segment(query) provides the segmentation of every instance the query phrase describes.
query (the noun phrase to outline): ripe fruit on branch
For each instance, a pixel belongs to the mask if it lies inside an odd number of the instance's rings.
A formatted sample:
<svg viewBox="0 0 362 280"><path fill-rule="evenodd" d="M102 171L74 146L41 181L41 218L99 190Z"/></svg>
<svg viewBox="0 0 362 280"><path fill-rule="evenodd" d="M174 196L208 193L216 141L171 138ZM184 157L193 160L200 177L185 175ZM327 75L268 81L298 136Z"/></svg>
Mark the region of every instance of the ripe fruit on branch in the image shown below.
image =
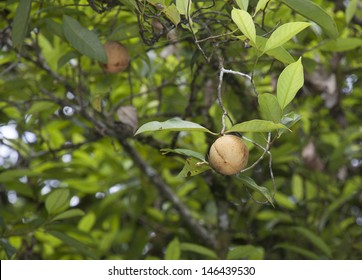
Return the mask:
<svg viewBox="0 0 362 280"><path fill-rule="evenodd" d="M108 63L106 64L101 64L101 66L104 70L105 72L110 73L117 73L123 71L128 67L130 60L130 58L127 49L121 44L117 42L111 41L109 41L104 44L104 48L108 58Z"/></svg>
<svg viewBox="0 0 362 280"><path fill-rule="evenodd" d="M247 147L243 141L239 137L232 135L224 135L216 140L212 145L209 152L209 162L212 168L221 174L226 175L234 175L240 172L248 164L249 151Z"/></svg>

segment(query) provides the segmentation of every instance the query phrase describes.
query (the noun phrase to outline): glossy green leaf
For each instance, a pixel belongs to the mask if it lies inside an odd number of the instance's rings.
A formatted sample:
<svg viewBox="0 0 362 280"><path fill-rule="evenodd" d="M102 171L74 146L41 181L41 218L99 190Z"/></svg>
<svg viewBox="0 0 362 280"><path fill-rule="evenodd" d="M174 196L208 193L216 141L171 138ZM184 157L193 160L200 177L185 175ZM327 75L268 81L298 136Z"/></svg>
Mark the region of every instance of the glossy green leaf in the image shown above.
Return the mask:
<svg viewBox="0 0 362 280"><path fill-rule="evenodd" d="M328 41L328 42L320 46L320 49L324 51L337 52L343 52L353 50L357 48L362 46L362 39L360 38L336 38L338 39Z"/></svg>
<svg viewBox="0 0 362 280"><path fill-rule="evenodd" d="M357 10L357 6L358 2L357 0L350 0L346 8L345 15L346 22L347 24L351 21L355 14Z"/></svg>
<svg viewBox="0 0 362 280"><path fill-rule="evenodd" d="M204 161L200 161L199 159L195 158L187 158L185 162L185 164L183 168L179 174L176 176L183 177L188 177L197 175L210 169L212 168Z"/></svg>
<svg viewBox="0 0 362 280"><path fill-rule="evenodd" d="M287 50L280 46L265 52L268 55L276 59L285 64L289 64L295 62L294 58L293 58ZM256 47L254 44L250 44L255 47L262 52L265 48L266 42L267 44L268 39L261 36L256 36Z"/></svg>
<svg viewBox="0 0 362 280"><path fill-rule="evenodd" d="M53 218L52 221L67 219L76 217L85 215L84 214L84 211L80 209L71 209L64 212L60 213Z"/></svg>
<svg viewBox="0 0 362 280"><path fill-rule="evenodd" d="M264 10L266 6L271 0L259 0L255 9L255 14L261 10Z"/></svg>
<svg viewBox="0 0 362 280"><path fill-rule="evenodd" d="M69 199L70 193L69 189L63 188L61 189L56 189L49 194L45 201L45 207L49 215L52 215L57 214L69 208Z"/></svg>
<svg viewBox="0 0 362 280"><path fill-rule="evenodd" d="M10 182L15 180L19 180L21 177L28 176L36 176L40 175L39 173L28 169L14 169L10 170L2 171L0 174L0 182Z"/></svg>
<svg viewBox="0 0 362 280"><path fill-rule="evenodd" d="M320 259L318 255L315 254L315 253L304 248L299 247L288 243L279 243L273 248L278 249L284 249L288 251L294 252L303 256L307 259L310 260L318 260Z"/></svg>
<svg viewBox="0 0 362 280"><path fill-rule="evenodd" d="M292 23L287 23L282 25L275 30L271 35L267 41L265 45L265 47L263 51L266 52L278 47L281 46L288 41L297 34L312 24L305 22L290 22Z"/></svg>
<svg viewBox="0 0 362 280"><path fill-rule="evenodd" d="M63 26L64 34L68 42L78 51L84 55L103 63L107 63L107 56L103 46L95 33L82 26L78 21L68 16L64 15L63 18Z"/></svg>
<svg viewBox="0 0 362 280"><path fill-rule="evenodd" d="M205 256L212 259L218 259L218 258L215 252L212 250L208 248L197 244L189 243L181 243L181 250L183 251L187 251L196 253L200 255Z"/></svg>
<svg viewBox="0 0 362 280"><path fill-rule="evenodd" d="M264 120L260 120L256 119L256 120L247 121L245 122L236 124L228 130L227 129L226 133L235 132L269 132L274 131L280 129L288 129L282 124L277 124L271 121Z"/></svg>
<svg viewBox="0 0 362 280"><path fill-rule="evenodd" d="M300 57L299 60L289 65L283 70L278 79L277 86L277 97L280 107L283 109L293 100L299 89L303 86L304 82L304 77L303 68Z"/></svg>
<svg viewBox="0 0 362 280"><path fill-rule="evenodd" d="M322 238L308 229L303 227L293 227L293 230L299 233L309 240L312 244L321 250L328 258L332 258L332 254L331 250L327 244L326 244Z"/></svg>
<svg viewBox="0 0 362 280"><path fill-rule="evenodd" d="M14 19L12 25L12 42L15 48L20 49L22 45L28 31L29 25L32 2L31 0L20 0L22 1L18 1L18 5L16 9Z"/></svg>
<svg viewBox="0 0 362 280"><path fill-rule="evenodd" d="M249 0L236 0L236 2L240 9L247 11L249 4Z"/></svg>
<svg viewBox="0 0 362 280"><path fill-rule="evenodd" d="M231 13L231 15L232 19L239 29L248 39L254 43L256 43L256 31L254 23L252 18L250 14L247 12L243 10L237 9L234 8Z"/></svg>
<svg viewBox="0 0 362 280"><path fill-rule="evenodd" d="M263 248L250 245L244 245L240 246L237 246L233 248L228 252L227 256L227 260L260 260L264 259L264 255L265 253Z"/></svg>
<svg viewBox="0 0 362 280"><path fill-rule="evenodd" d="M269 94L259 94L258 99L259 107L262 114L266 119L267 120L274 121L272 122L278 123L281 121L282 111L275 95Z"/></svg>
<svg viewBox="0 0 362 280"><path fill-rule="evenodd" d="M321 27L328 37L334 38L338 37L338 31L337 26L333 18L323 9L317 4L311 1L307 0L281 0L281 2L285 4L299 14L312 21L316 23Z"/></svg>
<svg viewBox="0 0 362 280"><path fill-rule="evenodd" d="M88 258L91 259L98 259L97 255L86 245L64 233L59 231L52 230L48 232L48 233L54 236L59 239L66 244L71 248L82 254Z"/></svg>
<svg viewBox="0 0 362 280"><path fill-rule="evenodd" d="M296 123L300 120L301 120L301 115L297 114L293 112L292 112L283 116L282 121L281 119L282 124L286 126L288 128L290 128Z"/></svg>
<svg viewBox="0 0 362 280"><path fill-rule="evenodd" d="M205 156L202 154L191 150L185 149L173 149L165 148L160 150L164 155L170 153L175 153L180 155L184 155L186 156L195 158L201 161L205 161Z"/></svg>
<svg viewBox="0 0 362 280"><path fill-rule="evenodd" d="M185 121L179 118L174 118L163 122L154 121L147 123L143 125L136 131L135 135L137 135L141 133L149 132L162 131L195 131L211 133L217 135L206 128L196 123Z"/></svg>
<svg viewBox="0 0 362 280"><path fill-rule="evenodd" d="M181 255L181 246L179 241L178 238L174 238L167 246L165 254L165 260L179 260Z"/></svg>
<svg viewBox="0 0 362 280"><path fill-rule="evenodd" d="M279 192L277 192L274 197L275 200L277 205L285 209L292 210L298 209L294 201L292 200L287 196Z"/></svg>
<svg viewBox="0 0 362 280"><path fill-rule="evenodd" d="M243 184L255 191L259 192L262 196L264 196L270 204L274 206L273 202L273 198L270 192L267 188L260 186L251 178L247 176L243 175L239 175L235 177L244 183Z"/></svg>

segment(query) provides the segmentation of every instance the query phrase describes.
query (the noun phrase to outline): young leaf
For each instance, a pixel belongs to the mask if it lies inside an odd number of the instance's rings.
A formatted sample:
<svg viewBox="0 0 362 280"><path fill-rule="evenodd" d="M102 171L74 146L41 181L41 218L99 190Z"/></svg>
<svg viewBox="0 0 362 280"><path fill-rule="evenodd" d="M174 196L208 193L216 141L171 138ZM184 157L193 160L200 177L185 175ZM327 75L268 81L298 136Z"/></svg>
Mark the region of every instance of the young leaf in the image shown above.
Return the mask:
<svg viewBox="0 0 362 280"><path fill-rule="evenodd" d="M191 150L185 149L173 149L165 148L160 150L164 155L170 153L174 153L187 156L195 158L201 161L205 161L205 158L203 154Z"/></svg>
<svg viewBox="0 0 362 280"><path fill-rule="evenodd" d="M334 20L327 12L314 2L307 0L280 0L285 4L299 14L312 21L318 24L324 31L328 37L334 38L338 37L338 30L336 24Z"/></svg>
<svg viewBox="0 0 362 280"><path fill-rule="evenodd" d="M345 15L346 23L348 24L351 20L355 14L357 9L357 0L350 0L346 8Z"/></svg>
<svg viewBox="0 0 362 280"><path fill-rule="evenodd" d="M282 111L275 95L269 94L259 94L258 99L260 110L267 120L274 121L272 122L279 123L282 115Z"/></svg>
<svg viewBox="0 0 362 280"><path fill-rule="evenodd" d="M168 19L175 25L177 26L180 22L181 21L180 16L180 14L177 8L174 4L173 4L164 9L163 11Z"/></svg>
<svg viewBox="0 0 362 280"><path fill-rule="evenodd" d="M302 22L294 22L290 23L287 23L282 25L275 30L271 35L267 41L265 47L263 51L266 52L282 45L304 29L311 25L310 23Z"/></svg>
<svg viewBox="0 0 362 280"><path fill-rule="evenodd" d="M267 51L266 54L274 58L285 64L289 64L295 62L294 58L291 56L289 52L282 47L281 46L276 48ZM251 45L261 51L265 49L265 46L268 39L261 36L256 36L256 45L253 45L251 42Z"/></svg>
<svg viewBox="0 0 362 280"><path fill-rule="evenodd" d="M249 4L249 0L236 0L236 2L240 9L247 11Z"/></svg>
<svg viewBox="0 0 362 280"><path fill-rule="evenodd" d="M278 79L277 86L277 97L280 107L283 109L293 100L299 89L303 86L304 82L303 65L302 67L301 58L299 60L289 65L283 70Z"/></svg>
<svg viewBox="0 0 362 280"><path fill-rule="evenodd" d="M32 1L30 0L23 0L18 2L18 5L15 12L14 19L12 25L12 38L13 46L18 49L20 49L22 45L28 30L29 24L30 16Z"/></svg>
<svg viewBox="0 0 362 280"><path fill-rule="evenodd" d="M49 215L51 215L59 213L63 211L69 207L69 199L70 193L69 189L65 189L64 188L60 189L57 189L50 193L48 197L46 198L45 203L45 207Z"/></svg>
<svg viewBox="0 0 362 280"><path fill-rule="evenodd" d="M165 260L178 260L180 259L181 251L180 243L178 239L179 238L174 238L167 246L165 254Z"/></svg>
<svg viewBox="0 0 362 280"><path fill-rule="evenodd" d="M282 124L278 124L271 121L261 120L256 119L254 120L248 121L236 124L228 130L227 129L226 133L235 132L269 132L280 129L286 129L286 127Z"/></svg>
<svg viewBox="0 0 362 280"><path fill-rule="evenodd" d="M270 0L259 0L255 9L254 15L255 14L259 11L265 9L266 6L269 1L272 1Z"/></svg>
<svg viewBox="0 0 362 280"><path fill-rule="evenodd" d="M231 13L232 20L233 20L240 30L248 39L254 43L256 43L256 31L254 23L252 18L249 13L243 10L237 9L234 8Z"/></svg>
<svg viewBox="0 0 362 280"><path fill-rule="evenodd" d="M97 60L103 63L107 63L107 56L103 47L101 43L95 33L85 28L76 20L68 16L64 15L63 18L63 26L64 34L69 43L77 50L81 53L89 57Z"/></svg>
<svg viewBox="0 0 362 280"><path fill-rule="evenodd" d="M187 15L188 2L190 1L186 0L176 0L176 5L177 9L181 15Z"/></svg>
<svg viewBox="0 0 362 280"><path fill-rule="evenodd" d="M211 169L210 165L206 163L195 158L188 158L187 160L186 158L185 164L183 168L179 174L178 173L177 177L189 177L197 175L210 169Z"/></svg>
<svg viewBox="0 0 362 280"><path fill-rule="evenodd" d="M269 202L272 206L274 206L273 202L273 198L270 192L267 188L257 185L255 181L251 178L243 175L239 175L235 177L240 180L248 187L262 194Z"/></svg>
<svg viewBox="0 0 362 280"><path fill-rule="evenodd" d="M182 120L179 118L173 118L163 122L154 121L147 123L143 125L136 131L135 135L146 132L163 131L195 131L211 133L212 134L216 135L218 134L212 132L206 128L196 123L191 122Z"/></svg>

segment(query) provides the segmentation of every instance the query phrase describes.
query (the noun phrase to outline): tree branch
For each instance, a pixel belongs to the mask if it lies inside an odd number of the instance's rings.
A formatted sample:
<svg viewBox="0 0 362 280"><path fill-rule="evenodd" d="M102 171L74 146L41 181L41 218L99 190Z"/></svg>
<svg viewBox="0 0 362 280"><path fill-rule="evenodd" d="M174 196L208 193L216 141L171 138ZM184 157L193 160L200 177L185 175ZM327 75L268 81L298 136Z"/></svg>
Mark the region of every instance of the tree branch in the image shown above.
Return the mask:
<svg viewBox="0 0 362 280"><path fill-rule="evenodd" d="M146 174L150 181L156 186L158 190L165 198L171 202L181 215L182 219L187 225L201 240L204 244L214 249L216 248L216 240L214 235L213 235L198 222L192 215L188 208L177 196L171 189L168 185L155 170L144 161L139 154L129 143L126 139L122 138L117 138L123 147L125 152L132 158L134 162L142 172Z"/></svg>

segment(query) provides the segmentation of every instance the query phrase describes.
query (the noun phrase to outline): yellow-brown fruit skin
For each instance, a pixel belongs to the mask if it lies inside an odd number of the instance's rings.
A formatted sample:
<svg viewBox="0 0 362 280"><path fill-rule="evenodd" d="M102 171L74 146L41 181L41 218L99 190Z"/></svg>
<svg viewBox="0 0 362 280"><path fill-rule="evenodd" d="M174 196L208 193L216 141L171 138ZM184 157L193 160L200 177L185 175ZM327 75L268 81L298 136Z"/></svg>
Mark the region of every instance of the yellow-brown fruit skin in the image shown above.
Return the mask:
<svg viewBox="0 0 362 280"><path fill-rule="evenodd" d="M111 41L109 41L104 44L104 48L108 59L108 63L106 64L101 64L101 66L105 72L110 73L116 73L121 72L127 69L128 65L129 65L130 59L127 49L121 44L117 42Z"/></svg>
<svg viewBox="0 0 362 280"><path fill-rule="evenodd" d="M209 162L212 168L221 174L226 175L234 175L240 172L247 165L249 156L249 151L247 147L243 141L239 137L232 135L224 135L216 140L212 145L209 152Z"/></svg>

